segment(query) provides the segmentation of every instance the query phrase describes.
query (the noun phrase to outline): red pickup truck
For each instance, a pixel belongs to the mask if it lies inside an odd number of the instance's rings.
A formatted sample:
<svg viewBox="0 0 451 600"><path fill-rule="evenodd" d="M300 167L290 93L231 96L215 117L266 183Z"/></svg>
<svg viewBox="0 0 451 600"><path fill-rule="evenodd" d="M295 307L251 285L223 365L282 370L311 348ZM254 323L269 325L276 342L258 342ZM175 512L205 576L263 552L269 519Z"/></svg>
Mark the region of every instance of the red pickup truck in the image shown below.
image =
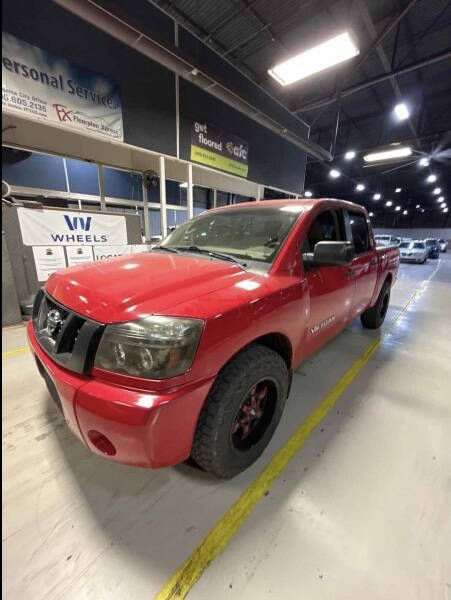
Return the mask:
<svg viewBox="0 0 451 600"><path fill-rule="evenodd" d="M400 260L397 248L376 248L367 212L360 205L333 199L255 201L211 210L177 228L151 253L136 254L70 268L53 274L35 299L33 318L28 327L29 340L39 370L72 431L94 452L122 463L156 468L174 464L192 457L200 467L220 477L231 477L251 465L265 449L280 419L289 391L294 368L359 315L364 328L378 328L383 322Z"/></svg>

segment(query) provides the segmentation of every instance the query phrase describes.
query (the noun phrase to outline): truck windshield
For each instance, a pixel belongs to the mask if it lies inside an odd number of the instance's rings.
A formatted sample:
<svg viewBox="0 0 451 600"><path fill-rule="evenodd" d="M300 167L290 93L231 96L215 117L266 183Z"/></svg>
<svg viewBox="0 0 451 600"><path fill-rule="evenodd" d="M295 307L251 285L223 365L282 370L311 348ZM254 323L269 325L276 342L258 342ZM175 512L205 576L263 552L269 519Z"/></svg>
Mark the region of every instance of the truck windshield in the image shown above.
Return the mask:
<svg viewBox="0 0 451 600"><path fill-rule="evenodd" d="M200 249L229 255L233 257L271 263L303 209L303 206L293 206L276 207L234 208L208 212L187 222L175 230L162 242L161 247L178 249L186 251Z"/></svg>

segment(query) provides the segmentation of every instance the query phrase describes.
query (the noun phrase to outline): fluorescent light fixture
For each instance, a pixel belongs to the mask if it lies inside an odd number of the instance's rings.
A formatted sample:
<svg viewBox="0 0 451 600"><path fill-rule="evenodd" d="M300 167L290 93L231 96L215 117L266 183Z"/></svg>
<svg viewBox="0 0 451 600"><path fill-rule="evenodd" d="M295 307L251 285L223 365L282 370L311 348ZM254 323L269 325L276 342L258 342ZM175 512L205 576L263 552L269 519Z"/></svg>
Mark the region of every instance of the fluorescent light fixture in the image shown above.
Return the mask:
<svg viewBox="0 0 451 600"><path fill-rule="evenodd" d="M380 200L381 196L381 194L380 193L376 193L375 195L374 193L373 200Z"/></svg>
<svg viewBox="0 0 451 600"><path fill-rule="evenodd" d="M293 83L356 56L359 52L348 32L344 32L285 61L267 71L274 78L283 86Z"/></svg>
<svg viewBox="0 0 451 600"><path fill-rule="evenodd" d="M428 166L429 164L429 159L427 158L421 158L419 162L419 165L422 167Z"/></svg>
<svg viewBox="0 0 451 600"><path fill-rule="evenodd" d="M180 183L179 186L181 188L186 188L188 187L188 183L186 182L182 182L184 183Z"/></svg>
<svg viewBox="0 0 451 600"><path fill-rule="evenodd" d="M341 172L339 170L335 169L331 169L329 173L330 177L334 178L338 178L341 174Z"/></svg>
<svg viewBox="0 0 451 600"><path fill-rule="evenodd" d="M420 205L417 204L416 207L418 210L420 207Z"/></svg>
<svg viewBox="0 0 451 600"><path fill-rule="evenodd" d="M369 214L370 217L373 217L374 215L373 211L372 213L371 211Z"/></svg>
<svg viewBox="0 0 451 600"><path fill-rule="evenodd" d="M403 215L407 215L408 213L407 209L406 211L405 209L403 212Z"/></svg>
<svg viewBox="0 0 451 600"><path fill-rule="evenodd" d="M357 183L356 189L355 187L356 191L363 191L365 189L365 185L364 185L360 183L358 185Z"/></svg>
<svg viewBox="0 0 451 600"><path fill-rule="evenodd" d="M355 151L351 150L346 152L344 157L346 160L350 160L354 159L356 155Z"/></svg>
<svg viewBox="0 0 451 600"><path fill-rule="evenodd" d="M307 190L304 193L305 197L312 197L312 195L313 195L311 191Z"/></svg>
<svg viewBox="0 0 451 600"><path fill-rule="evenodd" d="M393 202L389 200L390 201L388 201L384 204L388 207L392 206L393 204Z"/></svg>
<svg viewBox="0 0 451 600"><path fill-rule="evenodd" d="M447 204L446 206L446 203L442 203L441 206L441 208L446 208Z"/></svg>
<svg viewBox="0 0 451 600"><path fill-rule="evenodd" d="M431 183L435 182L437 180L437 176L435 174L431 174L426 178L426 182Z"/></svg>
<svg viewBox="0 0 451 600"><path fill-rule="evenodd" d="M441 188L437 187L435 189L434 187L433 194L436 195L437 195L441 193Z"/></svg>
<svg viewBox="0 0 451 600"><path fill-rule="evenodd" d="M447 213L449 209L447 207L442 210L444 211L442 212Z"/></svg>
<svg viewBox="0 0 451 600"><path fill-rule="evenodd" d="M443 202L445 198L444 197L444 196L440 196L438 199L438 201L442 202L442 200Z"/></svg>
<svg viewBox="0 0 451 600"><path fill-rule="evenodd" d="M395 193L400 193L402 189L402 188L399 187L395 189Z"/></svg>
<svg viewBox="0 0 451 600"><path fill-rule="evenodd" d="M406 157L412 155L412 149L409 147L399 147L389 150L372 153L368 154L363 157L365 162L374 162L393 159Z"/></svg>
<svg viewBox="0 0 451 600"><path fill-rule="evenodd" d="M405 103L400 103L395 106L394 111L399 121L400 120L404 120L408 118L409 116L409 112Z"/></svg>
<svg viewBox="0 0 451 600"><path fill-rule="evenodd" d="M397 205L399 206L396 206L395 210L398 211L402 210L401 209L401 206Z"/></svg>

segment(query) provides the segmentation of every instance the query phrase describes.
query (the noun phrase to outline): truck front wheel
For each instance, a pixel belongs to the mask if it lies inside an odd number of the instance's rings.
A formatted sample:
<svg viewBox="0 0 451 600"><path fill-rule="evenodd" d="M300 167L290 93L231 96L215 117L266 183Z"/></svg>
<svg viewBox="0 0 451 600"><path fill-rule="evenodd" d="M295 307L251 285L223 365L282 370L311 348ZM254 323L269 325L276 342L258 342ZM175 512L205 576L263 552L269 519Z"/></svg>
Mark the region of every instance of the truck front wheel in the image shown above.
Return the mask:
<svg viewBox="0 0 451 600"><path fill-rule="evenodd" d="M285 362L280 355L265 346L253 344L241 352L225 366L219 374L210 392L200 415L195 433L191 456L202 469L222 478L233 477L247 468L256 461L268 444L279 422L283 411L288 389L288 370Z"/></svg>
<svg viewBox="0 0 451 600"><path fill-rule="evenodd" d="M361 320L363 327L371 329L378 329L384 321L388 308L389 304L391 287L389 282L387 280L383 285L376 303L373 307L368 309L361 314Z"/></svg>

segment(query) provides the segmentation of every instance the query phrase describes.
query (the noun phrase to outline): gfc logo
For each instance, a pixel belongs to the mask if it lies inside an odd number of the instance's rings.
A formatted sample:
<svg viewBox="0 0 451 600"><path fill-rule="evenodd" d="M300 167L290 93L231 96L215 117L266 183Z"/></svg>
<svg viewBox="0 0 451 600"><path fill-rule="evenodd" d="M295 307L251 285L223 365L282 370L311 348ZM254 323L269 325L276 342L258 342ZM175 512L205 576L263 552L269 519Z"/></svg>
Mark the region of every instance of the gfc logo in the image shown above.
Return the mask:
<svg viewBox="0 0 451 600"><path fill-rule="evenodd" d="M240 159L247 160L247 149L242 145L244 144L236 145L231 142L227 142L226 145L227 151L232 155Z"/></svg>
<svg viewBox="0 0 451 600"><path fill-rule="evenodd" d="M64 215L64 218L70 230L73 231L77 230L79 228L84 231L90 231L91 221L92 217L88 216L86 219L83 217L78 217L76 216L72 218L68 215Z"/></svg>

